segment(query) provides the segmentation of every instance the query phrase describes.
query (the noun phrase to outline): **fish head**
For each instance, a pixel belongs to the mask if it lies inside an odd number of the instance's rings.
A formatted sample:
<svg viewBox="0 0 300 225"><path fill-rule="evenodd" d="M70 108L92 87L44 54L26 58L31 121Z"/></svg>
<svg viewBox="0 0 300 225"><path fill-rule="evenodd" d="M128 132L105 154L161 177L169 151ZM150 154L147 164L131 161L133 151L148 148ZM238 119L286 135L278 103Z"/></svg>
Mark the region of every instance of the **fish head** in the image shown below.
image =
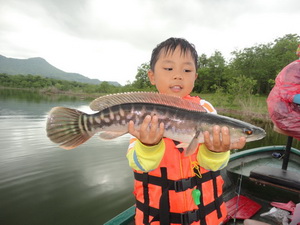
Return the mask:
<svg viewBox="0 0 300 225"><path fill-rule="evenodd" d="M222 127L225 126L229 128L230 134L231 143L238 142L241 137L245 137L246 138L246 142L249 142L259 140L265 137L267 135L266 134L265 130L259 127L244 121L239 120L234 118L218 115L218 119L214 120L219 122L219 124L215 124Z"/></svg>
<svg viewBox="0 0 300 225"><path fill-rule="evenodd" d="M230 129L230 133L232 142L238 141L240 137L244 137L246 138L246 142L256 141L262 139L266 136L266 134L265 130L259 127L250 125L252 126L247 126L235 128Z"/></svg>
<svg viewBox="0 0 300 225"><path fill-rule="evenodd" d="M266 136L266 134L265 130L259 127L254 126L248 130L247 128L243 130L244 134L245 134L246 140L247 142L254 141L262 139Z"/></svg>

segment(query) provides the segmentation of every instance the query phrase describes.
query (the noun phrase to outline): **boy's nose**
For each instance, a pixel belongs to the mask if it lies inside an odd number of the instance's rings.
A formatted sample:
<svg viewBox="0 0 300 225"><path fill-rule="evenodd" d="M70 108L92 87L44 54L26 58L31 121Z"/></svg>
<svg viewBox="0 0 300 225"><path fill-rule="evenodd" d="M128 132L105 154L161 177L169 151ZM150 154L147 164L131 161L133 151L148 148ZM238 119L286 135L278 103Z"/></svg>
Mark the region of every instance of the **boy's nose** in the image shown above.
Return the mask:
<svg viewBox="0 0 300 225"><path fill-rule="evenodd" d="M177 72L175 73L173 78L177 80L182 80L183 78L182 74L179 72Z"/></svg>

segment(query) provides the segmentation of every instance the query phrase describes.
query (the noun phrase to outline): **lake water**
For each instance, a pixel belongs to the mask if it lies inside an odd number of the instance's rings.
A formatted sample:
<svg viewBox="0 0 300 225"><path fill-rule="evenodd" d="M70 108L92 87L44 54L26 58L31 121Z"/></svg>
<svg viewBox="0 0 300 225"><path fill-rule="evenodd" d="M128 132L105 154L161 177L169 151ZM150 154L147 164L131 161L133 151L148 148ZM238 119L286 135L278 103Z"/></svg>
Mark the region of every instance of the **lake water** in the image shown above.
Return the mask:
<svg viewBox="0 0 300 225"><path fill-rule="evenodd" d="M125 157L129 139L128 135L109 141L104 141L95 136L84 144L73 150L64 150L58 147L47 138L45 130L47 112L54 106L65 106L89 112L88 107L90 100L79 100L73 97L59 96L44 96L31 92L0 89L0 220L0 224L9 225L48 225L74 225L79 224L100 225L130 206L134 203L132 192L133 184L132 172ZM285 144L286 137L273 132L270 125L265 125L268 136L263 140L247 144L246 148L259 146ZM299 142L294 140L293 147L299 148Z"/></svg>

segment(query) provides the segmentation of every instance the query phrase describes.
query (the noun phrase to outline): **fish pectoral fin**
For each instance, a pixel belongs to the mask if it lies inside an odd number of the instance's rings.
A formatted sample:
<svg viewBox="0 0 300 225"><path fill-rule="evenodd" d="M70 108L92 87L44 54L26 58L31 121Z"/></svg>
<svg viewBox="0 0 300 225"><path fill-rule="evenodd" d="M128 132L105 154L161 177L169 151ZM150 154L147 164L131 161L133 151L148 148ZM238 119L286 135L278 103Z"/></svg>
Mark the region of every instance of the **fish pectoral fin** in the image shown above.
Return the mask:
<svg viewBox="0 0 300 225"><path fill-rule="evenodd" d="M189 143L178 143L180 144L176 145L176 148L187 148L189 145Z"/></svg>
<svg viewBox="0 0 300 225"><path fill-rule="evenodd" d="M128 132L116 132L110 131L106 131L101 133L99 134L101 135L99 135L101 139L110 140L121 136L127 133Z"/></svg>
<svg viewBox="0 0 300 225"><path fill-rule="evenodd" d="M197 150L198 146L198 141L197 139L193 139L189 145L186 149L185 152L185 156L189 156L191 155Z"/></svg>
<svg viewBox="0 0 300 225"><path fill-rule="evenodd" d="M198 143L198 139L200 132L201 131L197 131L195 135L192 140L188 146L185 150L185 156L189 156L191 155L197 150L199 142Z"/></svg>

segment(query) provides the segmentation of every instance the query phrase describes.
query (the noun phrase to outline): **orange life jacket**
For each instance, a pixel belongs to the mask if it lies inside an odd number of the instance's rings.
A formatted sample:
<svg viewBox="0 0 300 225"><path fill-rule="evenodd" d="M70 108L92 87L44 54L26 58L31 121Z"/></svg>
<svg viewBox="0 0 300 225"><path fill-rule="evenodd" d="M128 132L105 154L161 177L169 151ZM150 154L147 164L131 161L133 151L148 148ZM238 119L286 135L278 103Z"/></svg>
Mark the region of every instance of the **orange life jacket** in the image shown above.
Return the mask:
<svg viewBox="0 0 300 225"><path fill-rule="evenodd" d="M135 183L134 188L134 192L136 199L136 224L166 225L173 224L185 224L218 225L223 221L227 214L226 207L222 197L222 188L224 181L220 175L220 171L213 172L200 167L200 174L196 167L192 168L197 161L196 158L198 150L192 155L188 157L184 157L183 149L176 148L177 142L164 137L166 147L165 154L158 168L152 171L145 173L138 171L134 171ZM197 205L192 195L194 189L200 190L200 204Z"/></svg>

